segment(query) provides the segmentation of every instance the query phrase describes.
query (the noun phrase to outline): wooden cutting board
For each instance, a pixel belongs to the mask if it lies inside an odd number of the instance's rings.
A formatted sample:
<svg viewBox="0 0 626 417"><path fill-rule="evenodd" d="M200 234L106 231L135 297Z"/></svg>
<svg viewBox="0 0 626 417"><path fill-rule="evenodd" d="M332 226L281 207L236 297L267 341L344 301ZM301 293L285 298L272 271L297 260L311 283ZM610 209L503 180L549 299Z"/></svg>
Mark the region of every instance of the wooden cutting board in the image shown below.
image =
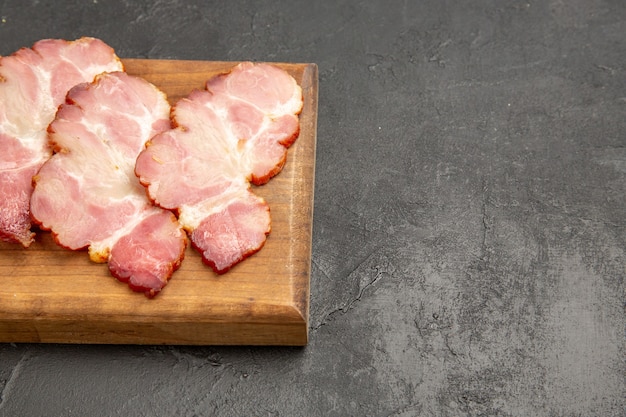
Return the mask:
<svg viewBox="0 0 626 417"><path fill-rule="evenodd" d="M290 73L302 87L304 96L300 136L289 149L285 168L266 185L252 188L270 205L272 229L264 248L220 277L204 265L196 251L188 247L182 264L163 291L151 300L110 276L107 265L91 263L86 252L74 252L57 247L49 233L40 232L30 248L0 242L0 342L132 344L247 345L306 345L308 340L309 297L318 86L317 66L313 64L276 64ZM228 70L237 63L228 62L124 59L127 73L142 76L163 90L173 104L194 89L201 89L208 77Z"/></svg>

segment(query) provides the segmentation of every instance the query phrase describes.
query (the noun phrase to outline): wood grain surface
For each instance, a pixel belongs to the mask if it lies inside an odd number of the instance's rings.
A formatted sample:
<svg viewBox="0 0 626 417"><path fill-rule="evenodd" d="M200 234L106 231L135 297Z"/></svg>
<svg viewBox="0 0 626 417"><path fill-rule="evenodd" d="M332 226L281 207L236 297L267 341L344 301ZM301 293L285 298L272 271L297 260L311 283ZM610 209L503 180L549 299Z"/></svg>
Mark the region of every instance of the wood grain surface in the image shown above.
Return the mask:
<svg viewBox="0 0 626 417"><path fill-rule="evenodd" d="M317 66L313 64L276 64L289 72L303 88L304 107L300 117L301 135L288 151L287 162L282 172L264 186L253 189L269 203L272 219L272 231L261 251L236 266L226 274L218 276L202 263L200 255L188 246L182 265L161 293L152 300L134 292L111 276L106 265L92 263L85 252L69 251L56 246L49 233L40 232L31 247L26 249L14 244L0 243L0 342L41 342L119 344L262 345L304 345L308 342L309 290L317 112ZM236 62L221 62L123 59L127 73L142 76L163 90L172 104L194 89L201 89L208 77L229 70Z"/></svg>

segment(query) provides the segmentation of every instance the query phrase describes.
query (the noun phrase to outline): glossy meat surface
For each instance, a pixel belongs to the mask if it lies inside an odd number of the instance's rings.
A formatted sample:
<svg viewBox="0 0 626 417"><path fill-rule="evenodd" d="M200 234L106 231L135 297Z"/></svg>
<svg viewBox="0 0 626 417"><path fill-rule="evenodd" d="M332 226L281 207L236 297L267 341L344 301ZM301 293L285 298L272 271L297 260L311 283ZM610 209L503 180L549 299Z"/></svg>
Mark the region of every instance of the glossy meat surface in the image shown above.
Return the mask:
<svg viewBox="0 0 626 417"><path fill-rule="evenodd" d="M193 246L202 253L204 261L218 273L223 273L262 247L272 227L268 204L251 191L250 183L260 185L267 182L281 170L286 160L287 149L296 139L299 133L298 115L302 108L302 91L294 79L286 72L272 65L264 64L241 63L226 74L220 75L208 81L206 90L196 91L177 103L173 112L173 118L177 128L153 137L137 160L136 173L157 205L178 211L180 222L190 234Z"/></svg>

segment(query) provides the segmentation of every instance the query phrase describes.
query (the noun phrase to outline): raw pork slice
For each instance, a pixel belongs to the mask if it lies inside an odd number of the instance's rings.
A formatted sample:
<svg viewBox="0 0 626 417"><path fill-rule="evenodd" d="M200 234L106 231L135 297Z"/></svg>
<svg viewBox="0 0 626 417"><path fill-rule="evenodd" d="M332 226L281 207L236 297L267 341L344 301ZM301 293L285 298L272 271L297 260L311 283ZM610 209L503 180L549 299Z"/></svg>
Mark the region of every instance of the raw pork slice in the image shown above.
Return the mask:
<svg viewBox="0 0 626 417"><path fill-rule="evenodd" d="M177 103L172 115L177 128L158 135L148 142L146 150L140 154L135 170L154 202L164 208L175 209L184 228L189 232L193 246L202 253L203 261L219 273L224 273L234 265L260 249L264 244L271 229L269 208L266 202L250 190L250 182L259 185L265 183L282 169L286 159L287 149L296 139L299 133L299 114L303 106L302 90L291 76L280 68L266 64L241 63L227 74L220 75L208 81L206 90L195 91Z"/></svg>
<svg viewBox="0 0 626 417"><path fill-rule="evenodd" d="M20 243L26 248L32 243L34 234L31 230L31 221L29 211L29 202L32 191L32 177L52 153L47 144L46 128L54 118L57 108L64 100L69 89L79 83L92 81L97 74L107 71L119 71L124 68L113 49L100 40L92 38L82 38L76 41L54 40L43 40L35 43L31 49L23 48L12 55L0 58L0 234L0 240Z"/></svg>
<svg viewBox="0 0 626 417"><path fill-rule="evenodd" d="M60 245L73 250L88 248L90 257L94 262L107 262L113 276L128 283L133 290L145 292L150 298L162 289L182 260L187 241L186 235L172 212L154 206L147 197L145 190L134 174L135 160L149 138L170 128L170 107L163 93L145 80L120 72L99 74L93 83L81 84L71 89L67 97L67 103L60 106L55 119L49 127L50 139L56 152L41 168L34 180L35 186L31 201L32 218L46 230L51 230L55 239Z"/></svg>

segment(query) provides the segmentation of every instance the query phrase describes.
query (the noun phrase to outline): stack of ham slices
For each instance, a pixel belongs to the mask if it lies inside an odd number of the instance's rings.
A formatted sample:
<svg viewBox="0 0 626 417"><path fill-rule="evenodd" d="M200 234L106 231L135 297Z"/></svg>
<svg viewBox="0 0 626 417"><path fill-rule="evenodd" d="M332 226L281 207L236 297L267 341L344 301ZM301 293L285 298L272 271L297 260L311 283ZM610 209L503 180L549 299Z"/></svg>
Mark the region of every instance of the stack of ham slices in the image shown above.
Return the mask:
<svg viewBox="0 0 626 417"><path fill-rule="evenodd" d="M249 184L261 185L280 172L286 160L287 149L299 135L299 114L303 105L302 90L290 75L275 66L264 64L241 63L227 73L208 80L204 91L194 91L171 108L164 93L144 79L128 75L112 48L96 38L82 38L75 41L44 40L0 60L0 171L0 239L28 247L34 240L31 221L44 230L50 230L57 244L72 250L87 249L93 262L107 262L112 275L151 298L160 292L182 262L189 237L194 247L199 250L205 263L218 273L223 273L242 260L261 249L271 229L270 209L263 199L252 192Z"/></svg>

